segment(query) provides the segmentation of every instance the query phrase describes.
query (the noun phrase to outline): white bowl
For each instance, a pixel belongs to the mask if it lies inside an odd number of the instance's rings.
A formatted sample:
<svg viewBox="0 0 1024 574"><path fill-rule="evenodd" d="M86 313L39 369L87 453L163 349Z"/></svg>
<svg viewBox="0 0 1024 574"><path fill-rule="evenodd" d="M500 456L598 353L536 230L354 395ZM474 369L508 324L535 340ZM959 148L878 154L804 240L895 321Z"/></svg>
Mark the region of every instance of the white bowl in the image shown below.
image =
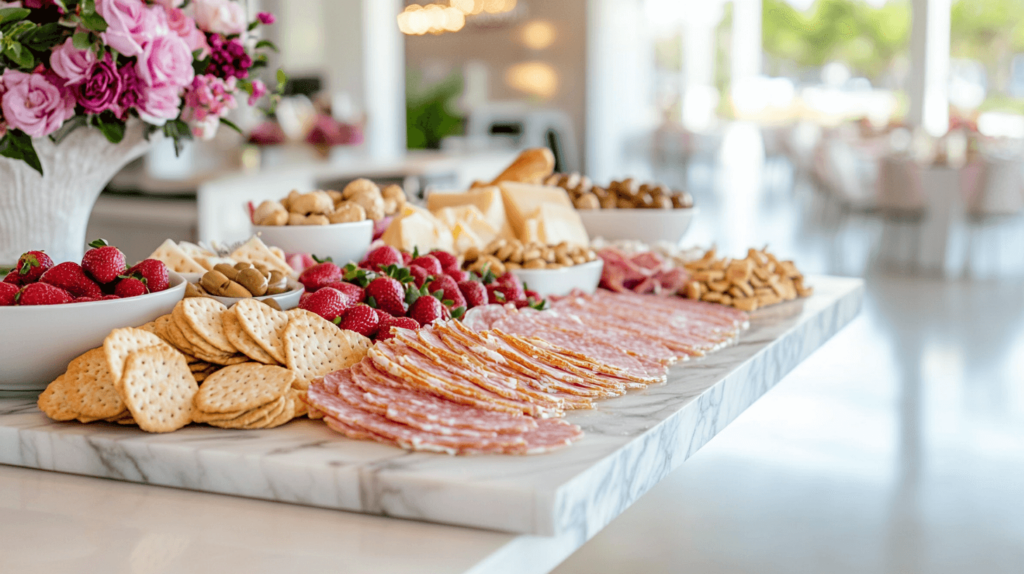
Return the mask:
<svg viewBox="0 0 1024 574"><path fill-rule="evenodd" d="M297 307L305 290L304 286L297 281L288 278L288 284L290 290L280 294L255 297L256 300L274 299L283 310L288 310ZM242 299L242 298L215 296L210 296L210 298L217 300L229 308ZM195 273L186 273L182 274L189 283L198 283L201 279L203 274Z"/></svg>
<svg viewBox="0 0 1024 574"><path fill-rule="evenodd" d="M598 288L603 268L603 262L600 258L594 261L570 267L565 267L558 269L519 269L512 271L515 276L526 284L529 290L535 291L542 297L565 295L576 289L588 294L592 293Z"/></svg>
<svg viewBox="0 0 1024 574"><path fill-rule="evenodd" d="M374 222L369 219L360 222L346 223L318 226L253 226L253 232L259 235L268 246L277 246L289 254L304 253L323 258L330 257L334 263L342 267L349 262L360 262L366 255L372 240Z"/></svg>
<svg viewBox="0 0 1024 574"><path fill-rule="evenodd" d="M596 238L600 237L609 240L639 240L648 244L663 241L678 245L682 240L698 210L696 207L685 209L603 209L577 210L590 237Z"/></svg>
<svg viewBox="0 0 1024 574"><path fill-rule="evenodd" d="M0 321L5 333L0 344L0 392L40 391L66 370L70 361L87 351L101 346L104 340L113 329L140 326L172 311L176 303L182 299L186 282L182 276L172 272L169 276L170 288L160 292L123 299L49 306L0 306Z"/></svg>

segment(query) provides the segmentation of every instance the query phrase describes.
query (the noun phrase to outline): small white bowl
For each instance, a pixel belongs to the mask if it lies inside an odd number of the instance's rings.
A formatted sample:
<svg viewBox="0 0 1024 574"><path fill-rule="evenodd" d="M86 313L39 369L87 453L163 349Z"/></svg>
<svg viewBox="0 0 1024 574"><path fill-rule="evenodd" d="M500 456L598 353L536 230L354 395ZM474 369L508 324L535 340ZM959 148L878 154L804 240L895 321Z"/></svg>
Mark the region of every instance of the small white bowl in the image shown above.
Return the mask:
<svg viewBox="0 0 1024 574"><path fill-rule="evenodd" d="M303 285L297 281L288 278L288 286L290 290L280 294L255 297L256 300L274 299L283 310L288 310L297 307L305 290ZM229 308L243 298L239 298L216 296L210 296L210 298L217 300ZM182 274L189 283L199 283L203 274L195 273Z"/></svg>
<svg viewBox="0 0 1024 574"><path fill-rule="evenodd" d="M590 237L595 238L600 237L609 240L639 240L648 244L663 241L678 245L686 234L698 209L693 207L685 209L603 209L577 210Z"/></svg>
<svg viewBox="0 0 1024 574"><path fill-rule="evenodd" d="M559 269L518 269L511 272L520 280L524 282L529 289L536 292L543 297L565 295L576 289L588 294L592 293L598 288L603 268L603 262L601 258L591 262Z"/></svg>
<svg viewBox="0 0 1024 574"><path fill-rule="evenodd" d="M104 340L113 329L140 326L172 311L175 305L184 295L186 279L173 271L169 276L169 288L161 292L123 299L49 306L0 306L0 322L6 334L0 347L0 392L17 392L40 391L66 370L70 361L87 351L101 346Z"/></svg>
<svg viewBox="0 0 1024 574"><path fill-rule="evenodd" d="M323 258L330 257L334 263L342 267L349 262L360 262L366 255L373 237L374 222L370 219L359 222L334 224L319 226L252 226L253 232L259 235L265 244L278 247L289 254L304 253Z"/></svg>

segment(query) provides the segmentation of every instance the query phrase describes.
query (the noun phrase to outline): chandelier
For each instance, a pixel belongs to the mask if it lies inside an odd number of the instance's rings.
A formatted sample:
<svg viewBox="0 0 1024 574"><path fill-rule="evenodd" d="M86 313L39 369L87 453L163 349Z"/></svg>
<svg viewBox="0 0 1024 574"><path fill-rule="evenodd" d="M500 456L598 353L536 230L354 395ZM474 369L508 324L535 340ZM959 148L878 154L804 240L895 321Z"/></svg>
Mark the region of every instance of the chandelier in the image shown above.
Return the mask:
<svg viewBox="0 0 1024 574"><path fill-rule="evenodd" d="M467 17L504 14L512 11L517 6L517 0L450 0L447 4L439 3L433 3L424 5L414 4L408 5L403 12L398 15L397 20L400 31L406 35L442 34L446 32L457 32L465 26Z"/></svg>

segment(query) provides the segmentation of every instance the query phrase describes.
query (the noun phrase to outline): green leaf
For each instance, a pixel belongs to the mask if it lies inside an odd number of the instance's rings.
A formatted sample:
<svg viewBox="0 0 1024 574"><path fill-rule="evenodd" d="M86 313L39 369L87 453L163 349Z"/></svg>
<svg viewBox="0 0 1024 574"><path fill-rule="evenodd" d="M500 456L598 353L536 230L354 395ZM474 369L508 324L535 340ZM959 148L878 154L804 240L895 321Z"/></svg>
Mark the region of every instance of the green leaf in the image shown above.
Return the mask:
<svg viewBox="0 0 1024 574"><path fill-rule="evenodd" d="M444 295L444 291L442 290L436 290L432 292L429 294L438 299L442 299Z"/></svg>
<svg viewBox="0 0 1024 574"><path fill-rule="evenodd" d="M101 238L88 243L89 247L98 248L105 247L111 245L104 239Z"/></svg>
<svg viewBox="0 0 1024 574"><path fill-rule="evenodd" d="M73 45L76 49L82 50L86 50L91 46L90 33L84 31L80 31L75 33L72 37Z"/></svg>
<svg viewBox="0 0 1024 574"><path fill-rule="evenodd" d="M31 14L31 10L24 8L5 8L0 10L0 25L25 19Z"/></svg>
<svg viewBox="0 0 1024 574"><path fill-rule="evenodd" d="M506 302L506 298L504 294L500 291L495 290L494 292L496 300L501 303L505 303Z"/></svg>
<svg viewBox="0 0 1024 574"><path fill-rule="evenodd" d="M454 301L449 299L443 299L441 301L444 306L450 308L454 303Z"/></svg>
<svg viewBox="0 0 1024 574"><path fill-rule="evenodd" d="M110 143L119 143L123 140L125 133L126 125L109 112L104 112L101 116L96 116L97 126Z"/></svg>
<svg viewBox="0 0 1024 574"><path fill-rule="evenodd" d="M225 125L240 134L244 135L243 131L234 123L230 121L225 118L221 118L220 121L221 124Z"/></svg>
<svg viewBox="0 0 1024 574"><path fill-rule="evenodd" d="M466 306L461 306L452 310L451 313L452 318L457 320L463 317L467 310Z"/></svg>
<svg viewBox="0 0 1024 574"><path fill-rule="evenodd" d="M59 23L49 23L37 27L22 35L20 39L25 46L37 51L46 51L63 42L66 31Z"/></svg>
<svg viewBox="0 0 1024 574"><path fill-rule="evenodd" d="M20 68L27 69L32 69L35 65L35 59L31 51L25 48L21 43L12 41L4 51L4 55Z"/></svg>
<svg viewBox="0 0 1024 574"><path fill-rule="evenodd" d="M42 175L43 171L39 158L34 149L31 137L19 130L10 130L0 142L0 156L6 157L17 160L22 160Z"/></svg>
<svg viewBox="0 0 1024 574"><path fill-rule="evenodd" d="M284 85L287 84L288 78L287 74L282 69L278 69L276 73L276 79L279 87L277 91L281 91L284 89Z"/></svg>
<svg viewBox="0 0 1024 574"><path fill-rule="evenodd" d="M174 140L174 144L176 156L180 154L184 146L184 142L192 140L193 138L191 131L186 123L179 119L167 121L163 127L164 134Z"/></svg>
<svg viewBox="0 0 1024 574"><path fill-rule="evenodd" d="M278 47L272 42L268 40L261 40L256 44L255 48L258 49L266 47L270 49L275 52L279 52Z"/></svg>
<svg viewBox="0 0 1024 574"><path fill-rule="evenodd" d="M370 296L368 296L366 300L367 305L374 309L378 308L377 303L374 297Z"/></svg>
<svg viewBox="0 0 1024 574"><path fill-rule="evenodd" d="M104 18L95 12L95 4L94 0L84 0L81 5L80 16L82 20L82 25L88 29L97 32L102 32L106 30L108 26Z"/></svg>
<svg viewBox="0 0 1024 574"><path fill-rule="evenodd" d="M252 31L256 29L259 25L260 24L259 20L254 20L248 25L247 30L248 31Z"/></svg>

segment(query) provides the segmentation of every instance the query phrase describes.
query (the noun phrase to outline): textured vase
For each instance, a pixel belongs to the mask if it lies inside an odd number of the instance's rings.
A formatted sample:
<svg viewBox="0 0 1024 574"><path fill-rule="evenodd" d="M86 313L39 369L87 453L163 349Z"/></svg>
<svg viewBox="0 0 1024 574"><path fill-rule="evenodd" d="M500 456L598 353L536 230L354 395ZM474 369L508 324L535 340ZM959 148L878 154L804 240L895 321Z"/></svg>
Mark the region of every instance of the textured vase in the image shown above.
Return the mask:
<svg viewBox="0 0 1024 574"><path fill-rule="evenodd" d="M12 266L20 255L28 250L43 249L55 262L80 260L86 247L86 229L92 209L100 193L115 174L128 163L144 153L150 144L143 136L143 124L137 121L129 123L124 139L118 144L110 144L98 129L87 127L76 129L57 146L47 138L37 138L33 142L45 174L41 175L22 161L0 157L0 267Z"/></svg>

